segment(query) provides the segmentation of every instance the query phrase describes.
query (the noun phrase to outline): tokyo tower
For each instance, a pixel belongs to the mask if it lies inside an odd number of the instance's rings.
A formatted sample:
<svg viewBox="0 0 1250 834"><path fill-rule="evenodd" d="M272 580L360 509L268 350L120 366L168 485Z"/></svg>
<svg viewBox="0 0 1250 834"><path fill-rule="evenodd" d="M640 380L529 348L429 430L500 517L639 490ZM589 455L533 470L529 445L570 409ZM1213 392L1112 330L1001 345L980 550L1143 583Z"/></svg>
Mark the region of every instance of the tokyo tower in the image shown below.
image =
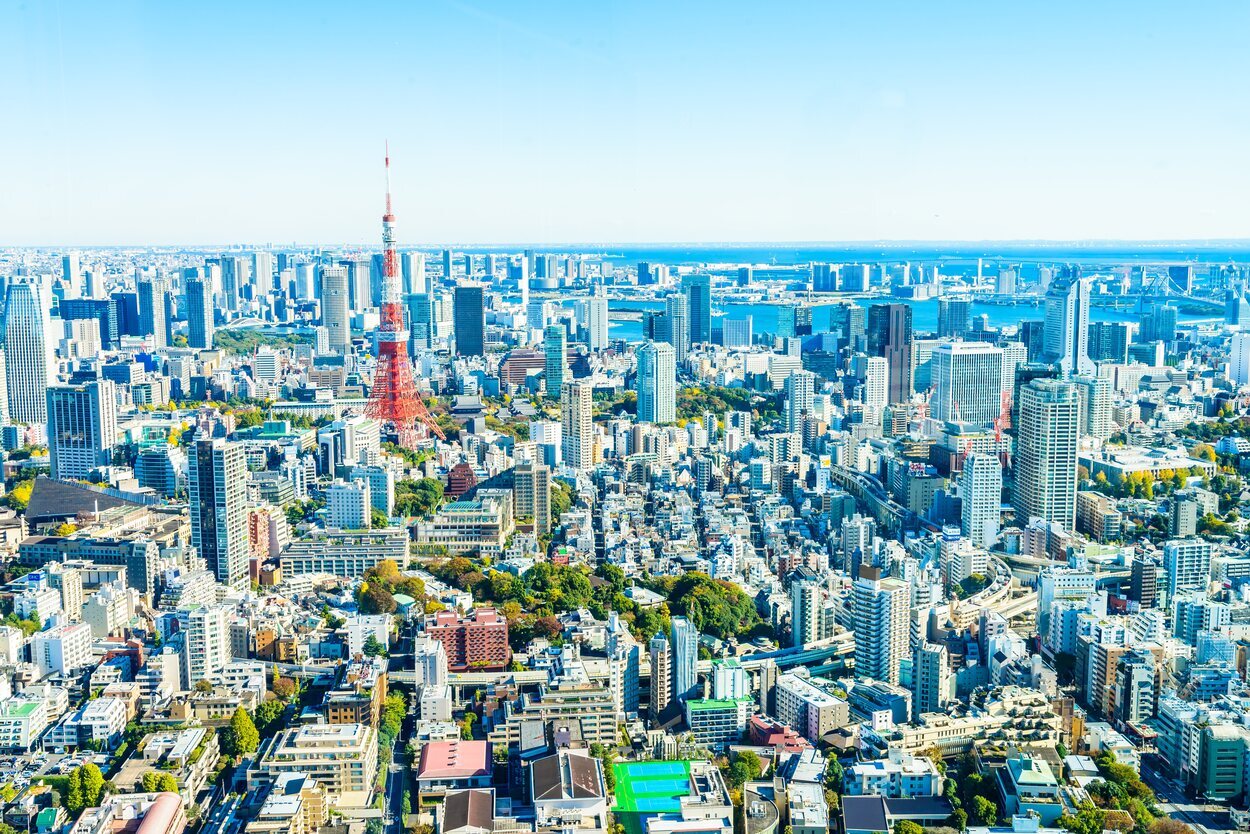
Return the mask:
<svg viewBox="0 0 1250 834"><path fill-rule="evenodd" d="M366 410L367 415L381 423L396 435L400 447L411 448L424 435L422 428L444 440L445 436L428 412L417 390L407 350L408 331L404 327L397 253L395 248L394 221L391 201L388 148L385 156L386 178L386 208L382 219L384 248L382 293L378 339L378 362Z"/></svg>

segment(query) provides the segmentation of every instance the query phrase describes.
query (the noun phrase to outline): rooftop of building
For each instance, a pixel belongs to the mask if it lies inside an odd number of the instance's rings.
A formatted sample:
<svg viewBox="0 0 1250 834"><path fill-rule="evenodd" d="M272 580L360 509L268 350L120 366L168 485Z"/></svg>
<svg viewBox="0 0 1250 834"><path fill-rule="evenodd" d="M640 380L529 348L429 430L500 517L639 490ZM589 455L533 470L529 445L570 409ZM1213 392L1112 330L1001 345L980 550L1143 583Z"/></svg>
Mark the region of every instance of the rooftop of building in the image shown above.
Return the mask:
<svg viewBox="0 0 1250 834"><path fill-rule="evenodd" d="M490 755L489 744L484 741L451 741L449 742L429 742L422 747L417 772L417 779L448 779L471 778L490 774Z"/></svg>

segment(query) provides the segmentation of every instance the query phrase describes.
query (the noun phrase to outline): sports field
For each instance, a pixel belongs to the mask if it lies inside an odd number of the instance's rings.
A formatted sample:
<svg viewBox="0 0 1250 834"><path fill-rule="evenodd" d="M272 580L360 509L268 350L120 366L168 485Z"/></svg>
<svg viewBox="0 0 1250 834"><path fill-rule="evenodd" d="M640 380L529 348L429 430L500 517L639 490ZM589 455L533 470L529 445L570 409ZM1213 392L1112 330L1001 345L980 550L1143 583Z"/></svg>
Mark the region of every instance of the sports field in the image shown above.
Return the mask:
<svg viewBox="0 0 1250 834"><path fill-rule="evenodd" d="M645 818L656 814L676 812L680 810L679 798L689 794L690 763L686 761L617 762L614 766L616 804L613 812L629 834L641 834L645 829Z"/></svg>

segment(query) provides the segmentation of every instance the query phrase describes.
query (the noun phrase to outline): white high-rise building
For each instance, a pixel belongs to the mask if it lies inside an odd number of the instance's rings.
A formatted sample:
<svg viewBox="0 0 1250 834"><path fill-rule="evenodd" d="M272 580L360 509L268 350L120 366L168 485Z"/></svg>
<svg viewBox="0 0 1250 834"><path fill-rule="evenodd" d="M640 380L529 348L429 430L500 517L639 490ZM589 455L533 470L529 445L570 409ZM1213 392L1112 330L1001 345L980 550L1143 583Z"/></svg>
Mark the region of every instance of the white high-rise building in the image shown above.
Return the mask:
<svg viewBox="0 0 1250 834"><path fill-rule="evenodd" d="M817 575L801 567L791 576L790 583L791 618L791 645L796 648L801 648L808 643L820 638L822 631L823 596Z"/></svg>
<svg viewBox="0 0 1250 834"><path fill-rule="evenodd" d="M672 649L668 636L660 632L651 639L648 646L650 666L650 688L649 699L651 716L654 721L665 709L672 700Z"/></svg>
<svg viewBox="0 0 1250 834"><path fill-rule="evenodd" d="M321 313L322 325L326 328L330 351L344 355L350 353L351 341L349 293L350 293L348 271L346 267L322 267L321 278Z"/></svg>
<svg viewBox="0 0 1250 834"><path fill-rule="evenodd" d="M31 659L38 669L41 677L52 674L73 675L91 663L91 649L92 637L90 625L82 623L57 625L32 635L30 642Z"/></svg>
<svg viewBox="0 0 1250 834"><path fill-rule="evenodd" d="M866 414L875 419L881 417L888 402L889 390L889 360L884 357L858 355L852 359L853 371L857 378L861 380L861 398Z"/></svg>
<svg viewBox="0 0 1250 834"><path fill-rule="evenodd" d="M676 421L676 364L674 348L666 342L647 341L637 349L637 418L639 422L670 423Z"/></svg>
<svg viewBox="0 0 1250 834"><path fill-rule="evenodd" d="M1163 566L1169 602L1179 594L1190 591L1206 591L1211 578L1212 547L1210 542L1197 538L1170 539L1163 545Z"/></svg>
<svg viewBox="0 0 1250 834"><path fill-rule="evenodd" d="M275 262L272 252L258 251L253 254L252 270L253 298L265 298L273 291L274 266Z"/></svg>
<svg viewBox="0 0 1250 834"><path fill-rule="evenodd" d="M802 431L804 417L812 415L814 406L816 375L810 371L800 370L791 373L785 380L783 385L785 397L785 431L790 432Z"/></svg>
<svg viewBox="0 0 1250 834"><path fill-rule="evenodd" d="M594 461L594 432L592 395L593 389L589 381L572 380L565 383L561 400L561 443L563 464L579 471L590 470Z"/></svg>
<svg viewBox="0 0 1250 834"><path fill-rule="evenodd" d="M1239 332L1233 335L1231 343L1228 377L1233 384L1239 386L1250 384L1250 332Z"/></svg>
<svg viewBox="0 0 1250 834"><path fill-rule="evenodd" d="M748 688L748 677L745 669L737 658L726 658L712 662L712 698L719 700L742 699L751 697Z"/></svg>
<svg viewBox="0 0 1250 834"><path fill-rule="evenodd" d="M665 324L662 339L672 345L676 362L684 362L687 356L690 346L690 321L688 297L682 293L672 293L665 299Z"/></svg>
<svg viewBox="0 0 1250 834"><path fill-rule="evenodd" d="M901 661L908 652L910 643L910 586L895 578L882 578L880 567L862 564L852 589L855 625L855 676L895 684L899 684Z"/></svg>
<svg viewBox="0 0 1250 834"><path fill-rule="evenodd" d="M346 530L370 529L371 525L371 490L368 482L362 479L356 479L350 482L339 480L331 484L327 490L327 521L330 526Z"/></svg>
<svg viewBox="0 0 1250 834"><path fill-rule="evenodd" d="M111 463L113 449L118 439L115 383L109 380L99 380L77 386L50 386L47 391L48 433L52 478L65 480L86 479L94 468Z"/></svg>
<svg viewBox="0 0 1250 834"><path fill-rule="evenodd" d="M955 697L955 678L951 672L948 654L945 646L924 641L917 646L913 655L913 718L918 719L921 714L945 712L947 704Z"/></svg>
<svg viewBox="0 0 1250 834"><path fill-rule="evenodd" d="M597 292L588 298L581 301L579 305L581 323L586 332L589 349L593 352L600 351L607 348L609 341L608 299Z"/></svg>
<svg viewBox="0 0 1250 834"><path fill-rule="evenodd" d="M159 349L168 346L169 325L168 318L168 298L170 291L169 281L163 277L150 277L136 281L140 331L143 336L151 336L155 347Z"/></svg>
<svg viewBox="0 0 1250 834"><path fill-rule="evenodd" d="M206 680L221 670L231 659L231 647L227 607L218 605L206 606L197 605L180 608L176 613L179 625L179 632L183 635L182 676L183 687L188 690L201 680Z"/></svg>
<svg viewBox="0 0 1250 834"><path fill-rule="evenodd" d="M9 417L15 424L42 425L47 422L46 391L50 381L53 377L48 310L42 293L37 285L28 281L19 280L8 284L4 316L4 358Z"/></svg>
<svg viewBox="0 0 1250 834"><path fill-rule="evenodd" d="M981 342L944 342L934 349L931 360L931 376L934 392L930 405L932 418L946 422L954 420L979 424L991 423L999 416L1001 409L1003 351L996 346Z"/></svg>
<svg viewBox="0 0 1250 834"><path fill-rule="evenodd" d="M219 438L196 440L188 461L188 487L193 544L219 582L233 588L246 588L249 575L248 523L246 513L247 491L246 463L242 447Z"/></svg>
<svg viewBox="0 0 1250 834"><path fill-rule="evenodd" d="M1105 441L1112 435L1111 400L1111 380L1104 377L1079 375L1073 378L1081 408L1080 429L1081 435Z"/></svg>
<svg viewBox="0 0 1250 834"><path fill-rule="evenodd" d="M1020 391L1019 424L1016 446L1016 481L1013 501L1019 521L1025 522L1034 517L1061 524L1066 531L1074 529L1077 479L1077 451L1080 416L1079 400L1072 384L1050 379L1037 379L1025 384Z"/></svg>
<svg viewBox="0 0 1250 834"><path fill-rule="evenodd" d="M698 675L697 670L699 631L685 616L673 616L671 620L672 664L673 694L674 698L681 701L697 696Z"/></svg>
<svg viewBox="0 0 1250 834"><path fill-rule="evenodd" d="M988 548L997 542L999 530L1002 484L1002 467L997 457L986 454L972 454L965 459L960 481L961 515L961 534L974 545L981 548Z"/></svg>
<svg viewBox="0 0 1250 834"><path fill-rule="evenodd" d="M1053 280L1047 290L1043 345L1043 354L1045 361L1058 364L1065 379L1074 374L1095 375L1096 368L1088 353L1088 333L1090 296L1092 280L1075 274L1068 274Z"/></svg>

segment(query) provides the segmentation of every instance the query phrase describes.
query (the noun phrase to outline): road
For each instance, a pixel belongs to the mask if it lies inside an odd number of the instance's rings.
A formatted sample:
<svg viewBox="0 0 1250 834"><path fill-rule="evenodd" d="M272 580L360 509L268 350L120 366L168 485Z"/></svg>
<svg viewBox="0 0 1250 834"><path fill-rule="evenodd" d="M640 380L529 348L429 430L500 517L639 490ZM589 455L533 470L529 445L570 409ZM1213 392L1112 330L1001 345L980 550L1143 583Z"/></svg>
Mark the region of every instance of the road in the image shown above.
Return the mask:
<svg viewBox="0 0 1250 834"><path fill-rule="evenodd" d="M1225 806L1208 803L1196 802L1186 797L1176 780L1159 771L1154 763L1143 761L1141 775L1157 796L1159 807L1168 816L1179 820L1189 825L1199 834L1214 834L1231 830L1231 823Z"/></svg>

